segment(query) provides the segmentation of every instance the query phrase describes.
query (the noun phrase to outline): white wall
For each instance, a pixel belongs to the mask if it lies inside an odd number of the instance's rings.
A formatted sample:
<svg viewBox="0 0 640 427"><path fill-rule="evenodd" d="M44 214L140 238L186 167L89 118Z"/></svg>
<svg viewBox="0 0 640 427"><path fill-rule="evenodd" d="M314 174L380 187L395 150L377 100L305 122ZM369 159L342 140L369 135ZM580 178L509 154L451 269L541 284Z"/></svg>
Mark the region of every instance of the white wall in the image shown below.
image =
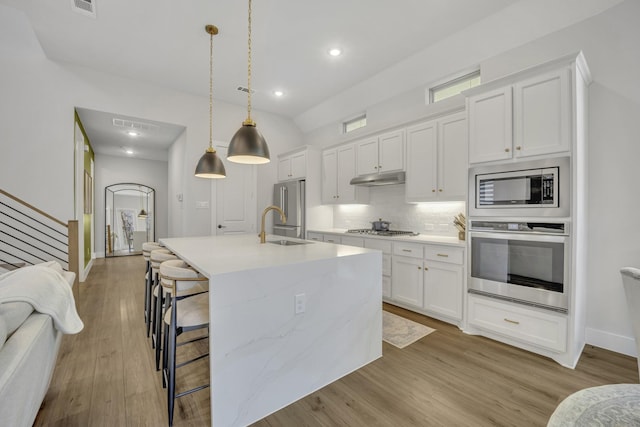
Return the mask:
<svg viewBox="0 0 640 427"><path fill-rule="evenodd" d="M640 169L637 165L640 154L640 124L637 119L640 115L640 57L638 53L640 2L627 0L601 14L536 40L505 51L511 41L496 42L492 47L482 47L482 53L487 58L480 60L483 82L559 57L583 50L594 81L590 87L589 142L588 198L589 202L589 265L587 289L587 343L632 355L636 353L632 331L619 271L622 266L640 266L640 229L637 225L637 218L640 211L640 193L637 188L640 178ZM411 90L365 108L369 114L367 127L374 129L384 128L394 121L414 120L416 116L431 114L436 106L424 106L425 83ZM305 143L324 147L346 140L338 134L339 122L334 122L305 134ZM442 73L455 73L461 68L472 67L477 56L474 52L467 63L461 63L458 56L447 61L446 55L439 54L430 59L438 59L438 70ZM449 42L450 51L457 52L461 35L456 35L437 47L437 53L445 52ZM428 57L423 57L421 62L415 57L412 65L428 74L431 66ZM493 40L498 35L493 32L485 40ZM466 30L467 35L474 34L474 28ZM520 34L514 29L514 38Z"/></svg>
<svg viewBox="0 0 640 427"><path fill-rule="evenodd" d="M27 20L22 13L0 4L0 67L2 74L0 81L0 133L2 152L11 154L0 157L0 186L10 192L61 219L73 218L73 107L82 107L151 120L180 124L187 129L171 156L171 177L182 176L181 180L172 183L172 197L179 193L183 194L182 211L177 212L178 206L167 206L172 220L172 235L201 235L210 233L211 214L208 209L195 209L195 202L201 200L210 201L212 181L193 177L193 169L208 144L209 107L207 98L163 88L143 82L126 79L89 69L52 62L44 57ZM291 120L279 116L253 110L252 116L269 144L272 157L301 143L302 136ZM229 141L246 117L246 106L226 104L214 101L214 140ZM258 208L270 204L277 171L276 161L258 168ZM31 170L48 171L45 181Z"/></svg>
<svg viewBox="0 0 640 427"><path fill-rule="evenodd" d="M104 204L105 188L110 185L120 183L128 183L141 184L153 188L155 192L155 227L156 239L168 236L168 162L111 156L95 153L95 175L94 179L95 193L95 230L95 245L94 252L100 257L104 256L105 249L105 208Z"/></svg>

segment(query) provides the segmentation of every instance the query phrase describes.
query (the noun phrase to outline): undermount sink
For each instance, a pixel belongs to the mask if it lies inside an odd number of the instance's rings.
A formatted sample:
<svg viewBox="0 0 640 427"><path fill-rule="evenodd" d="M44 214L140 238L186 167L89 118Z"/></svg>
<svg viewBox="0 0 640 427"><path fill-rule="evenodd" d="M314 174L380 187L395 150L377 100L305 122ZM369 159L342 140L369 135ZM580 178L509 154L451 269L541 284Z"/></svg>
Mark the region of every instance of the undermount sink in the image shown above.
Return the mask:
<svg viewBox="0 0 640 427"><path fill-rule="evenodd" d="M281 240L277 240L275 241L268 241L268 243L285 246L302 245L308 244L312 242L299 241Z"/></svg>

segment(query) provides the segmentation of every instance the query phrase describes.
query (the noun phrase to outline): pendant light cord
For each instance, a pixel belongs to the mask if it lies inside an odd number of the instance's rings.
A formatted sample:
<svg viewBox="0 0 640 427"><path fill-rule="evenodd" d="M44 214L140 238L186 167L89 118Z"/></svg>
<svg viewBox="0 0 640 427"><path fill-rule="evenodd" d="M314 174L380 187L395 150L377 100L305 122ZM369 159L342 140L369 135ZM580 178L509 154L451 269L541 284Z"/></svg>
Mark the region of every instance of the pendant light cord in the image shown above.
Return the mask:
<svg viewBox="0 0 640 427"><path fill-rule="evenodd" d="M248 74L248 81L247 85L248 93L248 101L247 105L248 113L247 118L243 124L255 126L255 124L251 118L251 77L252 63L251 59L252 55L252 0L249 0L248 3Z"/></svg>
<svg viewBox="0 0 640 427"><path fill-rule="evenodd" d="M213 101L213 94L212 96L213 90L213 37L214 35L212 31L210 34L210 57L209 90L209 119L210 117L209 124L209 149L206 151L212 152L216 152L213 148L212 139L212 131L213 111L212 107Z"/></svg>

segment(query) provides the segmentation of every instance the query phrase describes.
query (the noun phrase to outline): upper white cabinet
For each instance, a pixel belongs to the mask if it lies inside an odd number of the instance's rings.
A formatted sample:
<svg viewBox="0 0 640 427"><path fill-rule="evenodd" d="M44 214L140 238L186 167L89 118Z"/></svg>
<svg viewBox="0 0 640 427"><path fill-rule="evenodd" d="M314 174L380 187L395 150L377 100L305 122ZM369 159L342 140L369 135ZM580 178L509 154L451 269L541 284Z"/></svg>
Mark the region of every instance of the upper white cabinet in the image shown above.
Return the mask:
<svg viewBox="0 0 640 427"><path fill-rule="evenodd" d="M567 67L535 76L504 87L493 89L467 97L467 105L469 124L469 163L477 163L548 154L569 151L571 139L571 102L570 71Z"/></svg>
<svg viewBox="0 0 640 427"><path fill-rule="evenodd" d="M323 204L332 204L365 203L368 201L368 189L363 187L357 187L350 184L351 179L356 176L355 172L356 164L356 156L355 147L352 143L323 151L322 155L321 190Z"/></svg>
<svg viewBox="0 0 640 427"><path fill-rule="evenodd" d="M473 96L468 98L469 140L469 163L476 163L497 160L508 159L512 157L512 88L509 86Z"/></svg>
<svg viewBox="0 0 640 427"><path fill-rule="evenodd" d="M278 181L297 180L306 178L307 168L307 155L306 151L302 151L279 156L278 163Z"/></svg>
<svg viewBox="0 0 640 427"><path fill-rule="evenodd" d="M364 175L383 172L401 171L405 169L404 159L405 153L404 130L398 130L356 142L357 156L357 175Z"/></svg>
<svg viewBox="0 0 640 427"><path fill-rule="evenodd" d="M456 113L448 116L411 127L406 130L407 139L406 202L412 202L439 200L465 200L467 191L467 136L466 117L465 113Z"/></svg>
<svg viewBox="0 0 640 427"><path fill-rule="evenodd" d="M570 71L567 67L557 71L532 78L515 84L514 89L514 147L516 156L529 156L568 151L570 147L571 135L570 131L571 121L571 104Z"/></svg>

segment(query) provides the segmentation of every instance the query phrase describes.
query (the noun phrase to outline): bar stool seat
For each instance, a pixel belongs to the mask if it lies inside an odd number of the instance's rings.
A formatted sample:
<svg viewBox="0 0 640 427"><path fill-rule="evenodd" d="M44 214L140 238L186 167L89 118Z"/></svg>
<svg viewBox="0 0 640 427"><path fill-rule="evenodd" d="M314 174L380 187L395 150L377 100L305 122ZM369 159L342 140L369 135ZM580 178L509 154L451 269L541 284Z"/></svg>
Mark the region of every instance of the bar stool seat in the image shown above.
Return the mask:
<svg viewBox="0 0 640 427"><path fill-rule="evenodd" d="M157 297L162 295L155 291L160 283L159 277L160 271L160 265L165 261L179 259L176 255L172 254L168 249L162 248L151 251L150 257L152 274L151 295L154 295L151 299L150 318L150 322L147 326L147 336L149 336L149 332L151 329L152 345L154 348L160 344L157 331L161 329L160 323L162 322L161 309L163 301ZM156 369L159 370L159 360L157 357Z"/></svg>
<svg viewBox="0 0 640 427"><path fill-rule="evenodd" d="M176 394L176 369L198 360L208 357L208 352L176 365L176 353L177 347L207 338L208 334L187 341L177 342L177 337L183 333L194 330L208 328L209 324L209 295L204 289L208 289L208 280L192 269L182 260L163 262L160 267L161 283L167 295L166 311L163 317L163 322L165 326L163 384L167 384L169 425L172 425L176 398L207 388L210 384L205 384Z"/></svg>
<svg viewBox="0 0 640 427"><path fill-rule="evenodd" d="M155 242L145 242L142 246L142 253L143 257L146 262L145 279L145 287L144 316L145 324L149 325L150 319L151 291L151 273L150 254L152 250L161 249L162 247L161 245Z"/></svg>

